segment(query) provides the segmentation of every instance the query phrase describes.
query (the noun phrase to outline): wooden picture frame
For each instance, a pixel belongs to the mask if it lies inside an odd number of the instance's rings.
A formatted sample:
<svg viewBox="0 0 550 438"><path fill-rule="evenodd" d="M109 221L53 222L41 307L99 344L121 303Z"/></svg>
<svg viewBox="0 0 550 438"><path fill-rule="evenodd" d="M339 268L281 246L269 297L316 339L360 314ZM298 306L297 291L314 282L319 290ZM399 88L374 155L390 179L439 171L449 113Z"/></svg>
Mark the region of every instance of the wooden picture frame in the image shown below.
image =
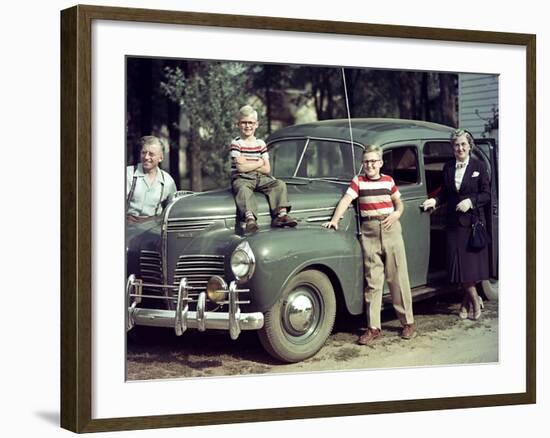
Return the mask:
<svg viewBox="0 0 550 438"><path fill-rule="evenodd" d="M237 423L432 410L536 403L536 235L536 154L535 150L536 122L535 35L525 34L322 21L266 17L87 6L76 6L61 12L61 295L61 427L77 432L88 432ZM526 260L526 287L525 392L515 393L372 402L225 411L109 418L92 418L92 255L92 106L92 24L94 20L235 28L376 37L395 39L400 38L520 46L526 49L526 187Z"/></svg>

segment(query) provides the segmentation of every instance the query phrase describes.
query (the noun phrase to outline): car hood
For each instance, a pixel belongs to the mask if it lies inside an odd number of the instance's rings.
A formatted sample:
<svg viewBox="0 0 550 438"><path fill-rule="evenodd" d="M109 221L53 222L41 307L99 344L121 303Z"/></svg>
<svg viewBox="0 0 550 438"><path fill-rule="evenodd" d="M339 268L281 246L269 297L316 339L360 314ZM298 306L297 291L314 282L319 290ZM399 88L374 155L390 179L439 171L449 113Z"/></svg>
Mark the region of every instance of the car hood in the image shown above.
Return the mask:
<svg viewBox="0 0 550 438"><path fill-rule="evenodd" d="M170 207L168 214L168 219L185 218L202 218L213 217L234 218L236 214L236 208L234 199L231 189L205 192L195 193L176 199ZM347 183L320 180L294 179L282 179L287 183L288 196L292 211L296 212L303 211L316 210L329 207L333 208L347 188ZM260 193L255 193L259 215L268 214L269 209L266 197Z"/></svg>

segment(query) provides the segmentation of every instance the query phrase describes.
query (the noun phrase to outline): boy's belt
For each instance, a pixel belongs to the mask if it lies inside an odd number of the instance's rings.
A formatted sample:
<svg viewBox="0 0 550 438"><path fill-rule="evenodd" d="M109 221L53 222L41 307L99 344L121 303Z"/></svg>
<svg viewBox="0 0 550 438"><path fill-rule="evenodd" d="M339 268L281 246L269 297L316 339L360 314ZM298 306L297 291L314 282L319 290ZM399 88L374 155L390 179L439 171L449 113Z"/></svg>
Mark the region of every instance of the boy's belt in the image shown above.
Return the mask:
<svg viewBox="0 0 550 438"><path fill-rule="evenodd" d="M376 216L372 216L362 217L362 221L373 221L377 220L378 221L382 221L390 215L378 215Z"/></svg>

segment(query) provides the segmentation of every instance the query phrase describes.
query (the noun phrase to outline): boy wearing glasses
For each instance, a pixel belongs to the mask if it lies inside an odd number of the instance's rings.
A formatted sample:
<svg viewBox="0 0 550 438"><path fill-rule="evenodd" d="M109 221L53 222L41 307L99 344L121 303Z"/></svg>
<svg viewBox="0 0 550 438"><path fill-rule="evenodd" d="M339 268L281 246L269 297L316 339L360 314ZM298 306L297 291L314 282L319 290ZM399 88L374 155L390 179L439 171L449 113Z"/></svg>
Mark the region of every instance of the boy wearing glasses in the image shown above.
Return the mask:
<svg viewBox="0 0 550 438"><path fill-rule="evenodd" d="M261 192L267 196L272 218L272 227L293 227L297 226L297 221L288 215L290 207L287 197L287 188L284 182L276 179L270 175L270 168L269 157L265 142L255 137L255 132L258 125L258 113L249 105L244 105L238 112L237 120L240 136L235 138L230 144L231 170L231 182L238 213L245 221L245 232L250 235L258 230L257 219L257 204L254 192Z"/></svg>
<svg viewBox="0 0 550 438"><path fill-rule="evenodd" d="M412 300L404 244L399 220L404 208L400 197L400 193L392 177L379 172L383 165L381 148L375 145L369 145L363 153L363 173L353 178L348 189L339 202L330 221L322 224L322 227L338 229L338 222L354 199L358 198L362 233L360 239L363 252L365 280L365 297L368 320L368 328L357 341L362 345L372 345L381 334L381 310L384 279L386 280L391 294L394 309L403 327L401 334L402 339L412 339L416 334L412 306Z"/></svg>

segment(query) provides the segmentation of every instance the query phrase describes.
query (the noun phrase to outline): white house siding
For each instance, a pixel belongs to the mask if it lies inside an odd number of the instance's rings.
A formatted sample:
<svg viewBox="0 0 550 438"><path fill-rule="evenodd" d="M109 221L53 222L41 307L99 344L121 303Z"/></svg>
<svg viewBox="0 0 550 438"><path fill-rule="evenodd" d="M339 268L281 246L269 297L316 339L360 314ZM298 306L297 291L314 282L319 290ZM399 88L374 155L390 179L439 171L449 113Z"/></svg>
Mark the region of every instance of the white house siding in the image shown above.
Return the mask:
<svg viewBox="0 0 550 438"><path fill-rule="evenodd" d="M499 106L498 87L498 75L480 74L467 74L459 73L458 101L459 127L468 130L476 137L494 137L498 135L497 131L490 134L483 134L485 125L488 119L493 118L493 110L498 110Z"/></svg>

